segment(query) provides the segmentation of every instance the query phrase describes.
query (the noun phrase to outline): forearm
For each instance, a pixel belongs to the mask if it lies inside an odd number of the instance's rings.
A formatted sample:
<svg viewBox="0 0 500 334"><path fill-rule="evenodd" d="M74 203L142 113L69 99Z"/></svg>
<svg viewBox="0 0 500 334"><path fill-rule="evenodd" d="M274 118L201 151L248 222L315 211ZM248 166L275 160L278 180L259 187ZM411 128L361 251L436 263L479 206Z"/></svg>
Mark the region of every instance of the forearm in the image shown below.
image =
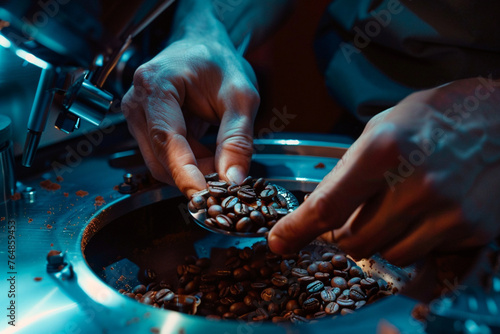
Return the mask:
<svg viewBox="0 0 500 334"><path fill-rule="evenodd" d="M259 44L277 28L294 6L296 0L276 0L272 1L254 0L217 0L213 1L203 0L180 0L176 13L173 25L173 34L170 41L181 39L184 36L191 34L203 35L212 38L229 37L235 47L237 48L247 43L254 46Z"/></svg>

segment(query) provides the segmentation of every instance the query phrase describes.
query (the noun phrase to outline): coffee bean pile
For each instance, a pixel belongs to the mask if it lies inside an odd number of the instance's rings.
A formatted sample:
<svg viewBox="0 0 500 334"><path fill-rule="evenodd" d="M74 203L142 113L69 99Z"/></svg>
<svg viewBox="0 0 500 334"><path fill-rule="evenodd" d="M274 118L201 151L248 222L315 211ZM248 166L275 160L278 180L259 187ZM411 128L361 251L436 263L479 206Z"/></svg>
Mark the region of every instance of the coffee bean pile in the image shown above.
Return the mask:
<svg viewBox="0 0 500 334"><path fill-rule="evenodd" d="M211 259L187 256L184 263L177 266L178 284L176 295L165 282L151 284L147 287L143 285L136 287L130 292L124 291L120 292L147 304L170 309L175 296L192 296L193 300L200 299L196 314L213 319L237 319L253 322L262 321L304 323L324 317L349 314L366 304L391 294L385 281L372 279L358 266L337 249L323 247L319 252L316 248L312 251L304 250L295 255L281 256L270 252L265 242L241 249L233 247L226 249L221 266L214 266ZM190 307L176 307L182 312L182 308L191 310Z"/></svg>
<svg viewBox="0 0 500 334"><path fill-rule="evenodd" d="M239 185L235 184L231 185L225 181L219 180L219 176L216 172L205 176L207 183L207 188L192 195L192 197L188 205L189 210L194 213L204 209L208 212L204 222L207 226L224 230L243 233L266 233L273 227L280 218L288 214L287 202L284 196L278 193L276 187L268 183L265 179L261 178L255 179L249 176Z"/></svg>

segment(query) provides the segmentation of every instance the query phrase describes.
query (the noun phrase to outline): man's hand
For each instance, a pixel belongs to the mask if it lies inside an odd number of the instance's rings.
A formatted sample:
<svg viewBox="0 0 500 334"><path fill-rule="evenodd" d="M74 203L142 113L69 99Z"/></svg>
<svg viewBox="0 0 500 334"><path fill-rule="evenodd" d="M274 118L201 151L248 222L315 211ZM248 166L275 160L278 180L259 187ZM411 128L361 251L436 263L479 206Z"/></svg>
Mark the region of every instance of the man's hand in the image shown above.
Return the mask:
<svg viewBox="0 0 500 334"><path fill-rule="evenodd" d="M204 174L217 170L222 178L238 183L247 175L253 148L252 144L253 124L259 101L255 75L249 64L238 54L227 36L222 33L215 37L190 35L174 42L152 60L139 68L134 75L134 85L125 96L123 100L123 111L128 123L129 129L138 142L143 156L154 177L161 181L177 185L184 194L189 195L205 187ZM215 155L197 141L210 124L220 124Z"/></svg>
<svg viewBox="0 0 500 334"><path fill-rule="evenodd" d="M500 235L500 206L497 201L500 185L500 82L487 79L473 78L454 82L447 85L410 95L396 106L374 117L367 125L363 133L338 164L325 178L304 204L294 212L281 219L269 234L269 244L272 250L279 253L288 253L296 251L318 236L337 243L345 251L357 258L367 257L379 252L396 265L407 265L433 252L449 252L483 245Z"/></svg>

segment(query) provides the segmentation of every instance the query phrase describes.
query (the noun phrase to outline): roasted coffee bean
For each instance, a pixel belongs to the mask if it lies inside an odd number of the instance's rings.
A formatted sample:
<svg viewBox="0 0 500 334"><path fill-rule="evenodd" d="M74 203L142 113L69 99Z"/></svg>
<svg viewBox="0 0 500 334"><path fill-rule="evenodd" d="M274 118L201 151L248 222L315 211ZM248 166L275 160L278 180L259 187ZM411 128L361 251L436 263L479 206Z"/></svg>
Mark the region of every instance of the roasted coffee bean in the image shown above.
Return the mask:
<svg viewBox="0 0 500 334"><path fill-rule="evenodd" d="M210 217L215 218L219 215L224 213L222 212L224 211L222 207L223 206L217 205L213 205L209 207L207 212Z"/></svg>
<svg viewBox="0 0 500 334"><path fill-rule="evenodd" d="M143 271L143 277L142 279L143 283L148 284L152 282L156 279L157 276L154 270L148 268Z"/></svg>
<svg viewBox="0 0 500 334"><path fill-rule="evenodd" d="M330 275L331 274L322 272L318 272L314 274L315 279L324 282L326 282L330 281Z"/></svg>
<svg viewBox="0 0 500 334"><path fill-rule="evenodd" d="M343 277L344 279L348 279L349 274L348 273L348 272L340 270L334 270L333 272L333 276Z"/></svg>
<svg viewBox="0 0 500 334"><path fill-rule="evenodd" d="M324 310L325 312L326 313L330 315L334 315L338 313L340 310L340 309L339 305L335 302L331 302L326 305Z"/></svg>
<svg viewBox="0 0 500 334"><path fill-rule="evenodd" d="M270 277L272 275L273 271L269 266L263 266L265 267L261 267L259 271L260 275L261 276L265 278Z"/></svg>
<svg viewBox="0 0 500 334"><path fill-rule="evenodd" d="M230 212L225 215L228 217L234 222L238 220L238 216L233 212Z"/></svg>
<svg viewBox="0 0 500 334"><path fill-rule="evenodd" d="M266 188L260 192L260 197L265 201L270 202L277 194L277 192L275 188L274 187Z"/></svg>
<svg viewBox="0 0 500 334"><path fill-rule="evenodd" d="M255 180L253 187L254 188L256 192L261 192L266 187L267 183L267 181L263 178L257 178L259 179Z"/></svg>
<svg viewBox="0 0 500 334"><path fill-rule="evenodd" d="M348 263L347 259L344 255L340 254L337 254L332 257L331 262L335 270L336 269L341 270L346 268L348 267Z"/></svg>
<svg viewBox="0 0 500 334"><path fill-rule="evenodd" d="M210 227L217 227L216 221L215 218L208 218L204 220L205 225L206 225Z"/></svg>
<svg viewBox="0 0 500 334"><path fill-rule="evenodd" d="M215 173L208 174L204 176L206 181L208 182L211 181L218 181L219 179L219 174L215 172Z"/></svg>
<svg viewBox="0 0 500 334"><path fill-rule="evenodd" d="M288 210L289 209L283 208L275 208L275 211L277 215L277 218L281 218L285 216L289 213Z"/></svg>
<svg viewBox="0 0 500 334"><path fill-rule="evenodd" d="M211 284L200 284L199 289L199 291L206 294L207 293L215 291L217 287L215 285Z"/></svg>
<svg viewBox="0 0 500 334"><path fill-rule="evenodd" d="M273 288L266 288L266 289L262 291L261 295L261 299L268 302L272 300L275 296L276 294L276 290Z"/></svg>
<svg viewBox="0 0 500 334"><path fill-rule="evenodd" d="M306 289L310 294L315 293L321 291L324 287L324 286L323 282L317 280L307 285Z"/></svg>
<svg viewBox="0 0 500 334"><path fill-rule="evenodd" d="M297 280L298 283L303 286L307 286L309 284L314 282L315 280L316 279L312 276L302 276L304 277L299 277Z"/></svg>
<svg viewBox="0 0 500 334"><path fill-rule="evenodd" d="M336 303L342 308L354 308L355 306L355 301L346 296L342 295L337 298Z"/></svg>
<svg viewBox="0 0 500 334"><path fill-rule="evenodd" d="M278 220L271 220L267 222L266 227L270 230L276 225L277 221Z"/></svg>
<svg viewBox="0 0 500 334"><path fill-rule="evenodd" d="M287 208L287 202L286 198L282 195L281 194L277 194L275 200L280 206L282 208Z"/></svg>
<svg viewBox="0 0 500 334"><path fill-rule="evenodd" d="M228 188L229 184L225 181L221 180L216 180L218 181L208 181L207 184L208 188L213 187L224 188Z"/></svg>
<svg viewBox="0 0 500 334"><path fill-rule="evenodd" d="M146 286L141 284L142 285L138 285L132 289L132 293L137 294L145 294L147 290Z"/></svg>
<svg viewBox="0 0 500 334"><path fill-rule="evenodd" d="M346 282L345 278L337 276L331 279L331 286L333 287L337 287L342 290L344 290L348 288L347 282Z"/></svg>
<svg viewBox="0 0 500 334"><path fill-rule="evenodd" d="M205 303L209 304L213 304L217 302L219 297L217 293L215 291L211 291L211 292L204 293L203 297L202 298Z"/></svg>
<svg viewBox="0 0 500 334"><path fill-rule="evenodd" d="M220 214L215 218L217 226L218 227L225 230L229 230L232 228L233 224L232 220L228 217L226 215Z"/></svg>
<svg viewBox="0 0 500 334"><path fill-rule="evenodd" d="M263 214L259 211L255 211L252 211L249 216L252 221L258 226L261 227L265 226L266 220L266 219Z"/></svg>
<svg viewBox="0 0 500 334"><path fill-rule="evenodd" d="M220 278L227 278L232 276L232 271L230 270L217 270L215 273L216 276Z"/></svg>
<svg viewBox="0 0 500 334"><path fill-rule="evenodd" d="M230 293L235 296L237 296L243 294L245 291L245 289L242 283L240 282L238 282L230 287Z"/></svg>
<svg viewBox="0 0 500 334"><path fill-rule="evenodd" d="M291 298L296 298L300 295L301 291L300 284L298 283L291 283L288 289L288 294L290 297Z"/></svg>
<svg viewBox="0 0 500 334"><path fill-rule="evenodd" d="M250 278L250 275L248 271L242 268L238 268L234 270L233 274L233 278L237 281L242 281L246 280Z"/></svg>
<svg viewBox="0 0 500 334"><path fill-rule="evenodd" d="M244 203L239 203L239 202L235 204L234 209L234 213L239 217L245 217L250 215L250 213L248 205Z"/></svg>
<svg viewBox="0 0 500 334"><path fill-rule="evenodd" d="M366 294L364 292L359 284L355 284L350 288L349 297L356 302L357 301L363 300L367 298Z"/></svg>
<svg viewBox="0 0 500 334"><path fill-rule="evenodd" d="M309 274L307 270L300 268L295 267L297 268L292 268L291 273L292 276L297 277L301 277L308 276Z"/></svg>
<svg viewBox="0 0 500 334"><path fill-rule="evenodd" d="M333 290L334 289L330 289L326 290L326 289L322 291L321 290L321 295L320 295L322 300L327 303L332 302L336 300L337 296Z"/></svg>
<svg viewBox="0 0 500 334"><path fill-rule="evenodd" d="M354 277L350 279L347 283L348 283L348 287L351 288L353 285L360 284L361 278L359 277Z"/></svg>
<svg viewBox="0 0 500 334"><path fill-rule="evenodd" d="M198 210L195 206L195 204L191 201L189 201L188 204L188 210L193 213L199 212L198 211Z"/></svg>
<svg viewBox="0 0 500 334"><path fill-rule="evenodd" d="M221 205L223 209L226 213L231 212L233 212L235 206L239 201L239 199L237 197L233 196L227 196L221 203Z"/></svg>
<svg viewBox="0 0 500 334"><path fill-rule="evenodd" d="M241 302L236 302L230 306L229 311L239 316L248 312L248 307L245 303Z"/></svg>
<svg viewBox="0 0 500 334"><path fill-rule="evenodd" d="M227 196L227 189L220 187L212 187L214 186L210 187L209 186L208 190L211 196L212 196L219 199L225 196Z"/></svg>
<svg viewBox="0 0 500 334"><path fill-rule="evenodd" d="M319 268L317 263L312 263L312 264L308 266L307 270L310 276L314 276L315 273L319 271Z"/></svg>
<svg viewBox="0 0 500 334"><path fill-rule="evenodd" d="M364 300L359 300L361 301L357 301L355 304L355 308L358 309L362 307L366 304L366 301Z"/></svg>
<svg viewBox="0 0 500 334"><path fill-rule="evenodd" d="M333 265L330 263L332 262L322 261L318 263L318 269L320 272L327 273L333 273Z"/></svg>
<svg viewBox="0 0 500 334"><path fill-rule="evenodd" d="M220 299L220 303L223 305L229 306L235 303L236 301L236 299L234 297L230 296L226 296Z"/></svg>
<svg viewBox="0 0 500 334"><path fill-rule="evenodd" d="M309 298L303 302L302 308L308 313L316 312L320 307L320 303L317 299L313 298Z"/></svg>
<svg viewBox="0 0 500 334"><path fill-rule="evenodd" d="M255 201L256 197L256 195L254 191L250 189L240 189L237 193L238 198L242 201L248 204L248 203L252 203Z"/></svg>
<svg viewBox="0 0 500 334"><path fill-rule="evenodd" d="M272 284L277 287L283 287L287 285L288 284L288 280L286 276L280 275L273 275L273 277L271 279Z"/></svg>
<svg viewBox="0 0 500 334"><path fill-rule="evenodd" d="M297 300L293 299L292 299L288 301L285 307L286 311L292 311L300 308L300 306Z"/></svg>
<svg viewBox="0 0 500 334"><path fill-rule="evenodd" d="M356 265L350 268L349 273L351 276L352 277L357 277L364 278L364 273L361 267L360 267Z"/></svg>
<svg viewBox="0 0 500 334"><path fill-rule="evenodd" d="M370 277L363 279L360 282L361 287L366 290L369 290L376 287L377 288L379 287L377 281Z"/></svg>
<svg viewBox="0 0 500 334"><path fill-rule="evenodd" d="M252 227L253 229L253 224L252 220L248 217L242 217L242 218L238 220L235 226L236 231L241 233L245 233L251 231Z"/></svg>
<svg viewBox="0 0 500 334"><path fill-rule="evenodd" d="M161 303L167 303L174 299L175 295L174 292L169 289L161 289L155 294L154 299L156 302Z"/></svg>
<svg viewBox="0 0 500 334"><path fill-rule="evenodd" d="M321 255L321 259L324 261L331 261L331 260L335 254L336 253L330 252L326 252Z"/></svg>
<svg viewBox="0 0 500 334"><path fill-rule="evenodd" d="M241 186L237 185L230 185L228 188L228 194L232 196L237 196L237 192L241 189Z"/></svg>
<svg viewBox="0 0 500 334"><path fill-rule="evenodd" d="M262 214L263 214L267 221L268 220L272 220L277 219L278 216L275 209L271 206L262 206L261 209Z"/></svg>
<svg viewBox="0 0 500 334"><path fill-rule="evenodd" d="M256 232L256 233L261 234L265 234L269 232L269 229L266 227L263 227L259 228Z"/></svg>
<svg viewBox="0 0 500 334"><path fill-rule="evenodd" d="M219 205L220 203L215 197L211 196L207 199L207 207L209 207L213 205Z"/></svg>
<svg viewBox="0 0 500 334"><path fill-rule="evenodd" d="M232 319L236 319L237 317L237 315L231 312L227 312L222 315L222 319L230 320Z"/></svg>
<svg viewBox="0 0 500 334"><path fill-rule="evenodd" d="M252 186L253 184L253 178L251 176L247 176L242 182L240 185L241 186Z"/></svg>
<svg viewBox="0 0 500 334"><path fill-rule="evenodd" d="M290 275L291 271L292 270L294 261L293 260L289 260L283 259L280 265L280 270L282 274L286 276Z"/></svg>
<svg viewBox="0 0 500 334"><path fill-rule="evenodd" d="M207 205L205 197L201 196L194 196L193 198L192 196L191 202L196 209L199 210L204 209L208 206Z"/></svg>
<svg viewBox="0 0 500 334"><path fill-rule="evenodd" d="M211 195L210 194L208 190L209 189L204 189L194 193L191 198L198 196L201 196L207 198Z"/></svg>
<svg viewBox="0 0 500 334"><path fill-rule="evenodd" d="M318 319L326 317L327 315L325 311L321 311L314 313L313 317L314 319Z"/></svg>

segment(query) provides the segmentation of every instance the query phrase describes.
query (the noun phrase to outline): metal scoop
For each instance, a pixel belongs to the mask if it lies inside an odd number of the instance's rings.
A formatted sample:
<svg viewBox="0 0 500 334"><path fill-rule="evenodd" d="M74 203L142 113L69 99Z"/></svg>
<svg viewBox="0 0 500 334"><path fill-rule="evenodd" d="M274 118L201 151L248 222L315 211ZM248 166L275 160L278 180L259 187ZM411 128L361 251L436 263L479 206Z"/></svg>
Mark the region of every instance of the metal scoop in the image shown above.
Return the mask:
<svg viewBox="0 0 500 334"><path fill-rule="evenodd" d="M201 209L196 212L192 212L188 210L196 223L203 228L217 234L222 234L230 236L241 237L265 237L267 232L260 233L252 232L245 233L243 232L230 231L219 228L214 226L210 226L204 223L207 218L207 209ZM279 195L283 196L287 203L287 209L289 213L296 209L299 205L297 198L290 192L284 188L276 184L272 184L276 189Z"/></svg>

